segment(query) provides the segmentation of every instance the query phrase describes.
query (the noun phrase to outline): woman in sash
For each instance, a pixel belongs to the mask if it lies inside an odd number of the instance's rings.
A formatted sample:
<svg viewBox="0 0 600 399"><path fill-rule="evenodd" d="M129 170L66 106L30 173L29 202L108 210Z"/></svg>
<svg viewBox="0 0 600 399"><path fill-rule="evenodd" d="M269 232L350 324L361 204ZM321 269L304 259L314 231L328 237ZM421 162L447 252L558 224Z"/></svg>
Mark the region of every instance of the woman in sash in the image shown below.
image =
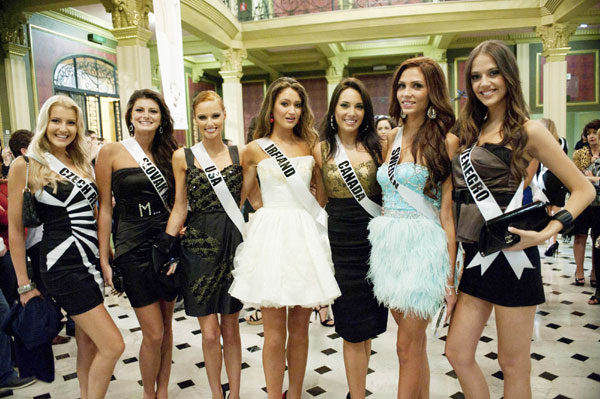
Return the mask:
<svg viewBox="0 0 600 399"><path fill-rule="evenodd" d="M345 78L337 85L333 92L328 111L321 125L321 135L325 140L316 145L313 150L317 172L321 173L324 187L317 178L317 191L320 202L327 202L328 232L336 278L342 295L336 299L332 307L336 323L336 331L343 339L343 350L350 395L353 399L364 399L366 379L372 339L386 330L388 310L377 302L373 294L373 288L366 278L371 247L368 238L367 226L370 220L381 213L381 190L376 179L376 171L382 160L382 150L379 137L374 128L373 108L370 97L363 83L354 78ZM364 205L365 198L373 202L369 205ZM344 151L344 159L340 158L338 151Z"/></svg>
<svg viewBox="0 0 600 399"><path fill-rule="evenodd" d="M383 215L375 218L369 224L369 239L372 245L369 276L374 285L374 293L379 302L389 307L398 327L396 348L400 364L398 391L398 398L429 398L429 369L426 351L426 326L445 301L450 313L456 299L454 285L454 268L456 253L452 207L452 189L450 160L458 144L456 136L448 133L455 120L444 75L439 65L429 58L421 57L407 60L400 65L394 75L390 101L390 115L400 121L402 126L389 134L386 161L378 170L377 179L382 188L384 209Z"/></svg>
<svg viewBox="0 0 600 399"><path fill-rule="evenodd" d="M125 291L140 323L143 338L140 349L139 362L145 399L167 399L172 353L172 322L175 294L164 290L151 266L152 246L164 232L169 215L168 208L174 197L174 182L171 159L177 145L173 136L173 123L169 110L160 94L149 89L135 90L128 102L125 119L131 138L118 143L107 143L99 152L96 164L96 174L99 185L99 217L98 232L100 243L100 261L104 271L110 271L109 260L110 237L112 229L115 252L114 264L123 274ZM113 212L112 199L113 192L116 203Z"/></svg>
<svg viewBox="0 0 600 399"><path fill-rule="evenodd" d="M41 253L41 277L48 292L75 322L77 350L77 374L82 399L95 399L104 398L116 363L125 348L122 336L103 304L102 279L98 266L98 243L95 225L95 206L97 195L84 127L83 113L73 100L65 96L57 95L48 99L41 108L34 136L28 150L28 160L20 156L11 166L8 185L9 193L9 231L11 254L18 281L21 305L25 305L32 297L41 295L28 276L25 251L25 234L22 221L23 203L23 193L27 178L29 188L34 194L38 214L44 226ZM105 277L110 275L110 267L105 267L102 271ZM110 286L110 277L104 280Z"/></svg>
<svg viewBox="0 0 600 399"><path fill-rule="evenodd" d="M460 137L460 154L452 160L457 220L457 240L462 242L466 256L456 308L453 315L446 344L446 354L457 375L466 398L484 399L491 397L485 378L475 359L477 344L492 311L494 309L498 341L498 360L504 376L504 399L531 399L530 374L530 349L536 306L544 302L538 245L572 223L572 219L581 213L594 197L594 190L562 150L559 144L539 122L530 120L522 93L516 60L511 50L501 42L490 40L480 44L471 52L465 68L467 87L467 100L456 126L456 131ZM509 232L520 235L520 241L508 250L477 258L480 232L492 209L496 208L503 212L508 205L520 204L521 182L526 178L528 165L534 159L539 160L567 186L571 195L564 209L554 214L552 221L540 232L510 228ZM492 195L471 195L471 189L475 193L487 191ZM464 178L463 167L468 168L468 179Z"/></svg>
<svg viewBox="0 0 600 399"><path fill-rule="evenodd" d="M239 399L241 366L241 345L238 316L243 304L228 294L233 277L231 273L235 251L242 240L242 234L227 212L236 211L243 227L243 217L239 209L243 173L237 146L225 146L221 136L226 114L221 97L213 91L202 91L193 98L192 108L195 124L203 137L202 143L190 148L179 148L173 155L173 168L176 186L175 202L166 229L166 234L174 239L178 234L187 218L188 222L181 243L180 265L183 269L182 282L186 315L198 318L202 333L202 345L206 370L213 399L225 399L225 393L221 386L221 371L224 358L231 399ZM226 209L208 178L225 185L233 209ZM204 152L219 171L220 176L214 176L210 165L205 165L195 157L197 151ZM223 350L220 341L221 335L223 339Z"/></svg>
<svg viewBox="0 0 600 399"><path fill-rule="evenodd" d="M253 140L246 148L243 155L243 170L244 176L242 199L255 187L257 175L260 179L263 207L257 210L248 227L246 239L238 248L234 262L234 279L230 293L244 303L261 308L264 325L263 365L269 399L281 399L287 354L289 382L288 399L297 399L301 397L308 352L308 324L312 308L331 304L340 292L334 277L325 219L320 218L324 212L309 191L310 180L316 177L313 171L314 161L311 150L318 137L312 126L314 119L305 89L295 79L284 77L276 80L269 86L261 107Z"/></svg>

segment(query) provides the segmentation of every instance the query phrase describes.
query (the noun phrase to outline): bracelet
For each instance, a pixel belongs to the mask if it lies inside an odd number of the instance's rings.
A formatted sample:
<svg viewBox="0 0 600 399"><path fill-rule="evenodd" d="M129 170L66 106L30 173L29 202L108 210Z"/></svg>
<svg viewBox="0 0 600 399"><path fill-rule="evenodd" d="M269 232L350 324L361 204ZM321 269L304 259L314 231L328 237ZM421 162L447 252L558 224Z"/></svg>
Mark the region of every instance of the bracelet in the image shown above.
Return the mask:
<svg viewBox="0 0 600 399"><path fill-rule="evenodd" d="M568 210L564 209L563 209L553 214L552 219L559 221L563 226L563 227L560 231L561 234L565 234L569 233L572 229L574 224L573 216L572 215Z"/></svg>
<svg viewBox="0 0 600 399"><path fill-rule="evenodd" d="M18 287L17 291L19 295L21 295L34 290L37 288L34 282L30 281L29 283L20 287Z"/></svg>

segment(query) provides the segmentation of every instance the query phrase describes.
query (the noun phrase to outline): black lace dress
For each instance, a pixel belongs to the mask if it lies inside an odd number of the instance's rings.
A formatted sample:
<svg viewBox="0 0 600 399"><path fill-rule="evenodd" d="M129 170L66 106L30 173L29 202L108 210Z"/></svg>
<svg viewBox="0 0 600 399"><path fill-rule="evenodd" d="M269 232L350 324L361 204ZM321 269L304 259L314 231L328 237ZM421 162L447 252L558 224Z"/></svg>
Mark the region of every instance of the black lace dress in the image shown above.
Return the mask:
<svg viewBox="0 0 600 399"><path fill-rule="evenodd" d="M219 200L210 184L204 171L194 165L194 157L191 150L186 148L185 153L187 166L186 177L189 211L187 228L181 242L181 260L185 310L187 315L197 317L218 313L223 314L232 314L241 310L243 303L229 295L228 291L233 279L231 274L235 252L242 239L241 234L225 212ZM239 204L243 177L237 147L230 145L229 150L233 163L220 171L236 202Z"/></svg>

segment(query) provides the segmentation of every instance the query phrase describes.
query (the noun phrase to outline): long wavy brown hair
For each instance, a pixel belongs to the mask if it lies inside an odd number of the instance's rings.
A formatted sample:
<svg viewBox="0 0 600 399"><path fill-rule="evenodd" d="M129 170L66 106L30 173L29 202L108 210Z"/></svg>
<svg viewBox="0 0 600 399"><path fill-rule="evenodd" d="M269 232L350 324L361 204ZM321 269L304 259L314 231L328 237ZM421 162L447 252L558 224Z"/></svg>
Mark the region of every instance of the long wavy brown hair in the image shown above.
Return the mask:
<svg viewBox="0 0 600 399"><path fill-rule="evenodd" d="M437 198L442 184L451 173L451 164L445 142L447 134L454 124L455 118L450 102L449 91L443 71L435 61L427 57L418 57L406 60L398 67L394 75L390 98L389 114L400 123L402 123L400 103L397 98L397 93L400 79L404 71L410 68L419 68L425 77L425 82L428 92L429 101L428 108L433 107L437 115L435 119L430 119L427 115L414 138L411 150L412 155L415 161L422 160L429 173L423 192L430 198Z"/></svg>
<svg viewBox="0 0 600 399"><path fill-rule="evenodd" d="M130 136L134 135L131 121L132 111L136 101L143 98L154 100L158 104L161 114L161 120L159 130L162 126L162 134L158 129L155 133L151 148L151 152L155 163L167 181L169 193L168 201L171 206L173 204L175 192L175 184L172 166L172 157L173 153L178 147L177 143L173 135L173 121L169 109L164 100L163 96L159 93L149 89L135 90L129 99L125 116L127 126L130 130Z"/></svg>
<svg viewBox="0 0 600 399"><path fill-rule="evenodd" d="M496 64L505 82L506 87L505 110L505 116L500 133L502 138L500 145L512 148L512 155L510 169L514 178L519 181L527 175L528 161L525 157L525 149L528 139L523 126L529 119L529 114L523 96L517 63L514 55L511 51L503 42L496 40L488 40L479 44L470 54L465 69L465 76L467 96L467 102L462 110L455 127L456 134L459 138L461 151L477 143L482 128L487 118L488 109L476 96L470 83L473 61L478 55L484 53L490 56Z"/></svg>
<svg viewBox="0 0 600 399"><path fill-rule="evenodd" d="M314 115L309 105L308 95L305 89L299 82L292 78L288 77L281 77L270 84L263 100L257 120L256 129L254 130L253 139L271 136L273 126L270 121L271 115L277 97L285 88L291 88L295 90L301 98L302 104L302 109L299 121L293 129L294 135L308 143L311 148L318 139L318 135L314 128Z"/></svg>

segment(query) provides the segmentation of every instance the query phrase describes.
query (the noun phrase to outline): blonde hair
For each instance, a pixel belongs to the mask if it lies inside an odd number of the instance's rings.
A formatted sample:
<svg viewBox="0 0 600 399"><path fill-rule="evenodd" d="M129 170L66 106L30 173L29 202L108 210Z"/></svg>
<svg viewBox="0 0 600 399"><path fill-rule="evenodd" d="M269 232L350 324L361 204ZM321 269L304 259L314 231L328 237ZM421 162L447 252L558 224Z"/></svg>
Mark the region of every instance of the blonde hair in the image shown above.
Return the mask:
<svg viewBox="0 0 600 399"><path fill-rule="evenodd" d="M51 151L51 146L47 136L47 130L49 122L51 108L55 105L60 105L66 108L72 109L76 112L77 118L76 124L77 130L76 137L67 147L66 151L73 162L77 170L84 175L81 177L92 179L94 178L88 146L85 137L85 133L83 113L80 107L69 97L62 95L56 95L49 98L43 105L39 114L33 138L28 148L27 155L36 160L38 162L30 162L29 183L32 191L36 191L49 184L55 192L57 188L57 182L66 180L51 170L45 158L44 154Z"/></svg>
<svg viewBox="0 0 600 399"><path fill-rule="evenodd" d="M539 121L547 128L547 129L558 142L560 142L559 136L558 135L556 126L553 120L552 120L548 118L544 118Z"/></svg>

